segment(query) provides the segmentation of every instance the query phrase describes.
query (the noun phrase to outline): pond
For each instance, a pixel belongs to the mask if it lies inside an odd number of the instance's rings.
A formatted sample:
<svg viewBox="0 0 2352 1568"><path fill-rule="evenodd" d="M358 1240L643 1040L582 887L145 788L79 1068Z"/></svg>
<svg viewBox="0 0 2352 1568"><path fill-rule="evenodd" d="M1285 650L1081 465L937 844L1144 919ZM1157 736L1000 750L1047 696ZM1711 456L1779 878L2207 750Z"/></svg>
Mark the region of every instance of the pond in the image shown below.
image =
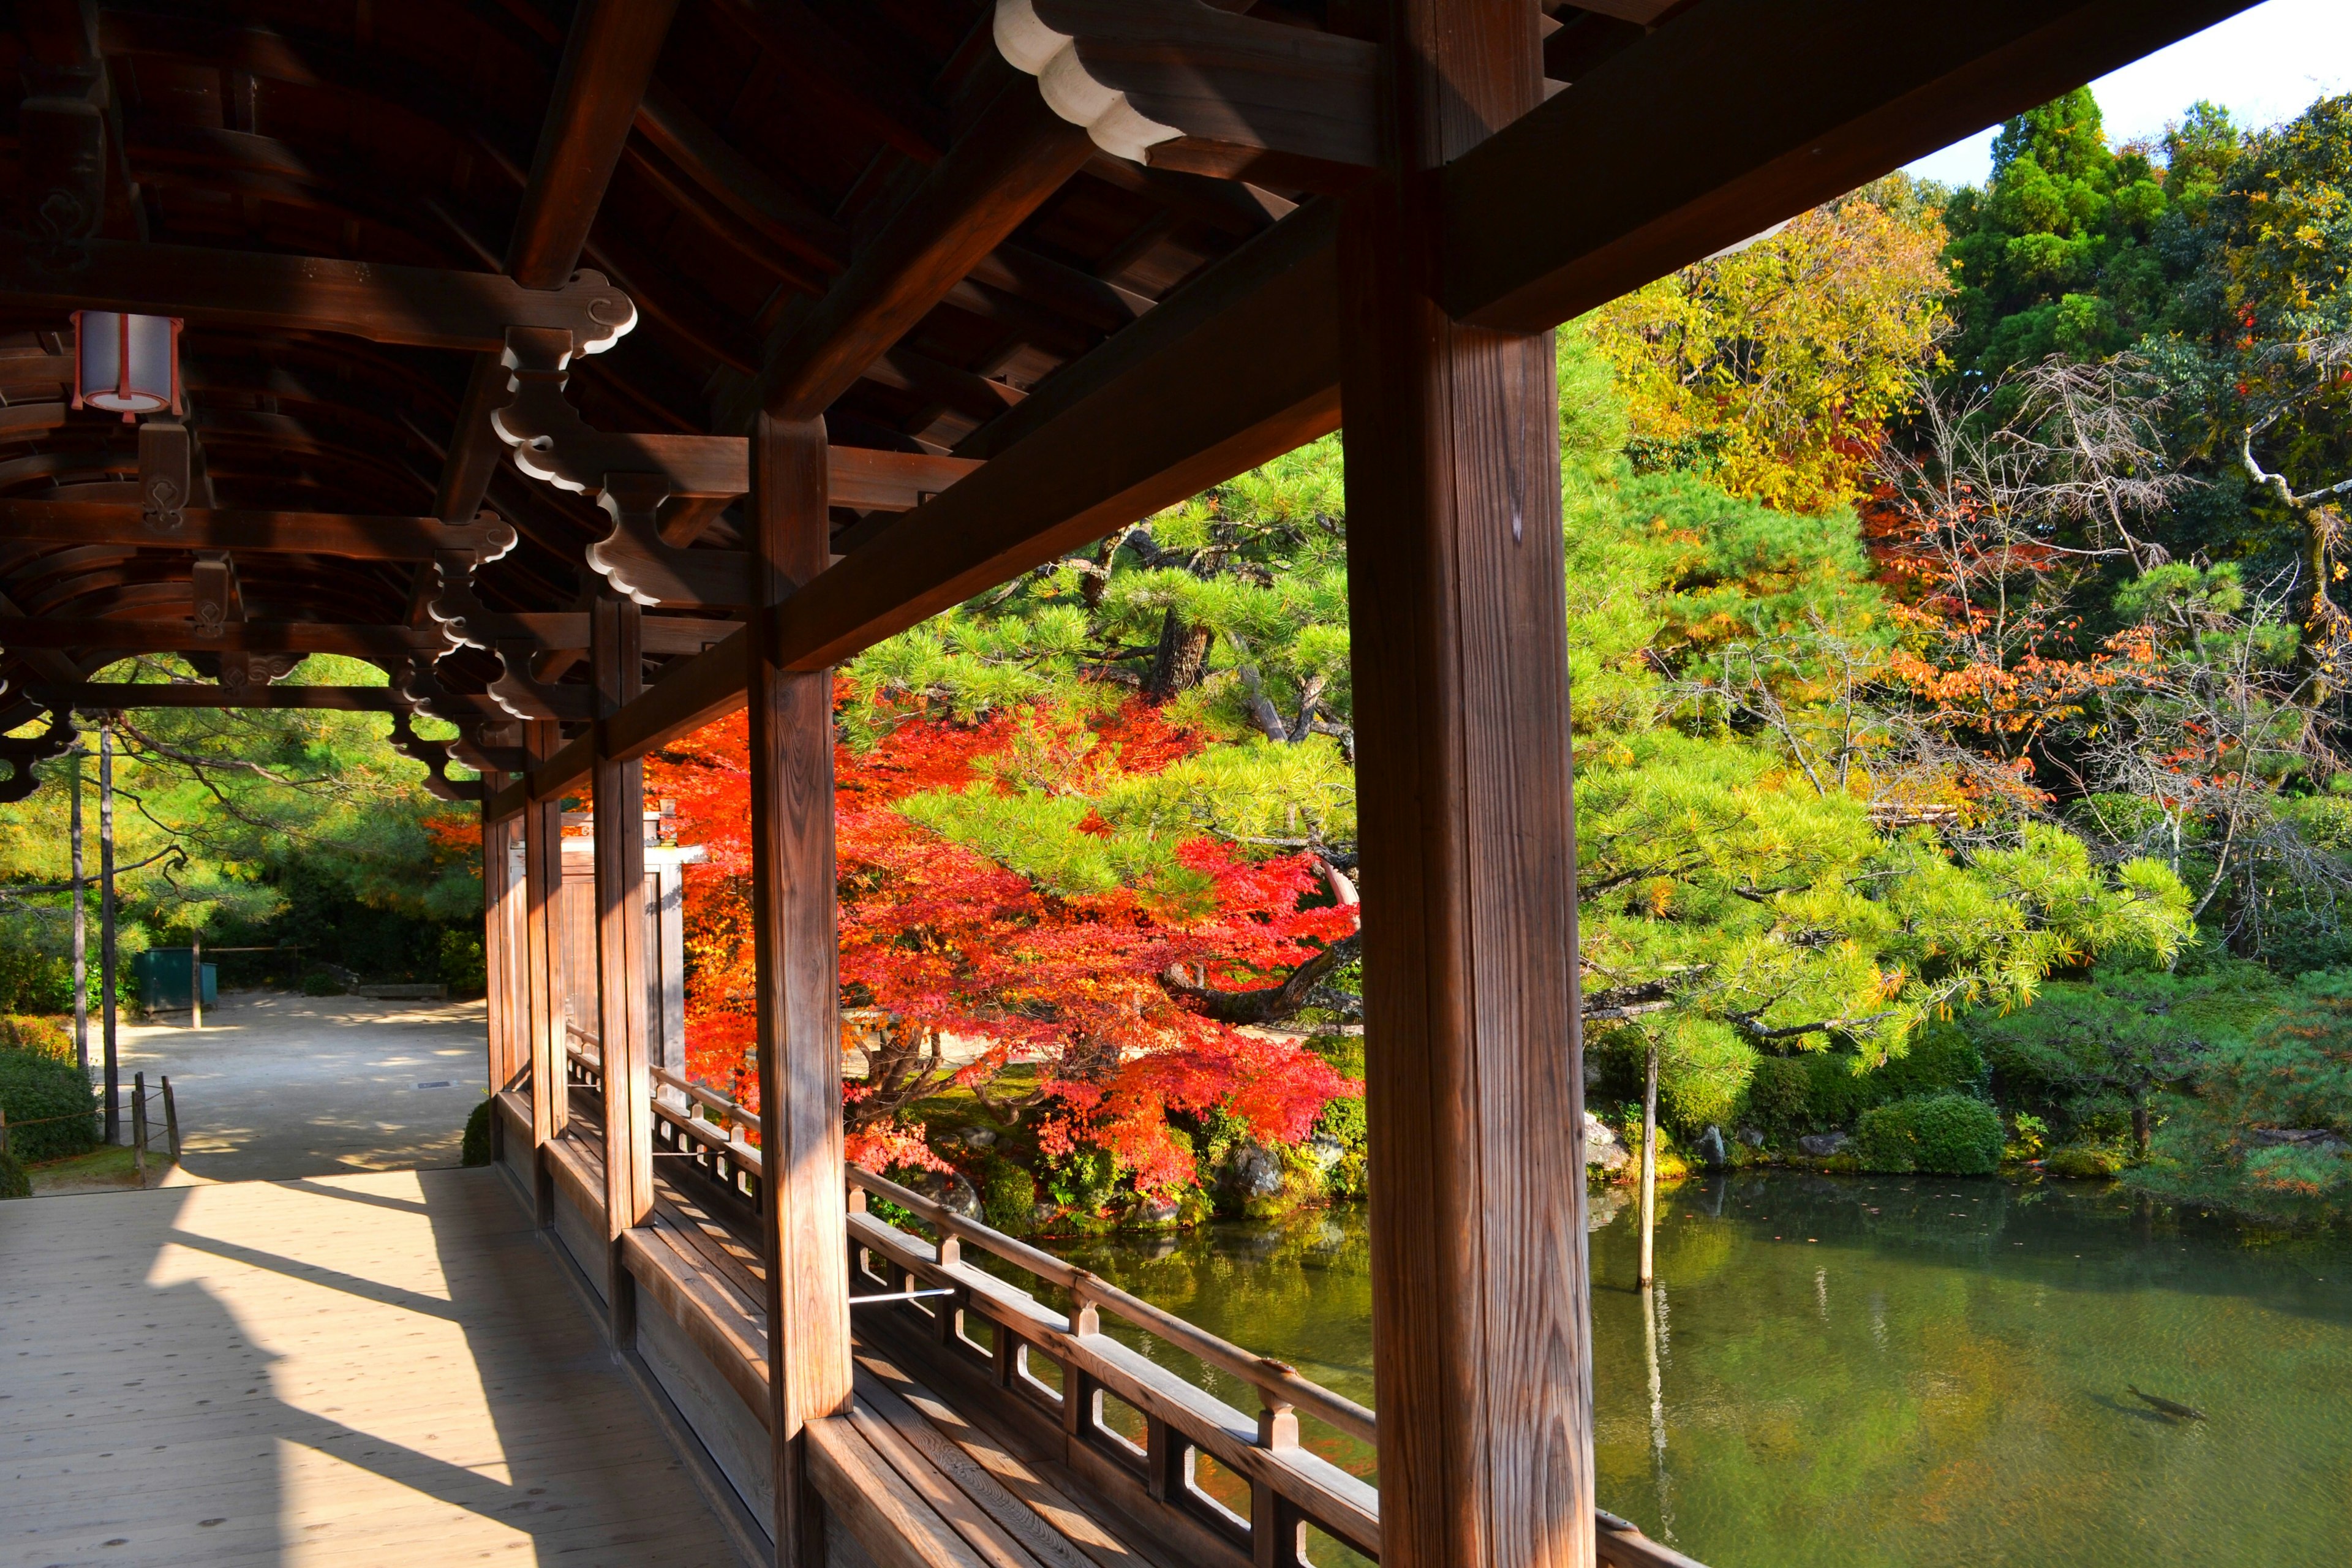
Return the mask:
<svg viewBox="0 0 2352 1568"><path fill-rule="evenodd" d="M1598 1198L1591 1237L1600 1503L1714 1568L1979 1568L1989 1563L2057 1568L2352 1562L2352 1244L2265 1237L2096 1191L1948 1178L1832 1178L1761 1173L1691 1183L1663 1196L1655 1294L1637 1290L1635 1214ZM1060 1249L1139 1295L1367 1404L1373 1404L1364 1211L1346 1207L1274 1225L1217 1225L1172 1240L1105 1242ZM1308 1444L1370 1477L1371 1455L1310 1423ZM1154 1355L1254 1411L1240 1387L1160 1347ZM2132 1388L2202 1411L2203 1421L2174 1419L2133 1395Z"/></svg>

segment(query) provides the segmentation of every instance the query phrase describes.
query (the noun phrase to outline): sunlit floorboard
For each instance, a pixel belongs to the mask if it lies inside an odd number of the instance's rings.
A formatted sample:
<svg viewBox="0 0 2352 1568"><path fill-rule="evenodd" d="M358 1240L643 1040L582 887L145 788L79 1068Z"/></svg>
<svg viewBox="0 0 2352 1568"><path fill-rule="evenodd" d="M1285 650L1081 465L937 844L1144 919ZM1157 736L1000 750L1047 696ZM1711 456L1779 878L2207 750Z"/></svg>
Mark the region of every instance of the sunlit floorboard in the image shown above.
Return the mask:
<svg viewBox="0 0 2352 1568"><path fill-rule="evenodd" d="M409 1172L39 1199L0 1205L0 1564L445 1564L469 1562L712 1565L737 1561L718 1522L495 1172Z"/></svg>

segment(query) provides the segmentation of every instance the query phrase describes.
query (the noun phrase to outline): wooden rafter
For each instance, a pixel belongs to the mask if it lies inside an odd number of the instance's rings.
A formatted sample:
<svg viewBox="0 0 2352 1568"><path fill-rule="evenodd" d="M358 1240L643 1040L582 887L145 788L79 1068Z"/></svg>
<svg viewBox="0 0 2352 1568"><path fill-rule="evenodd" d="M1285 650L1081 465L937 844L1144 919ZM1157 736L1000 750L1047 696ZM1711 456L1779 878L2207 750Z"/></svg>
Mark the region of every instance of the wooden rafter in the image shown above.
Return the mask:
<svg viewBox="0 0 2352 1568"><path fill-rule="evenodd" d="M378 342L497 352L509 325L552 328L572 332L583 353L606 348L635 326L637 310L626 296L593 273L583 273L558 289L529 289L497 275L217 249L96 239L52 254L9 235L0 237L0 294L12 306L63 312L84 308L180 316L194 321L232 326L342 332Z"/></svg>

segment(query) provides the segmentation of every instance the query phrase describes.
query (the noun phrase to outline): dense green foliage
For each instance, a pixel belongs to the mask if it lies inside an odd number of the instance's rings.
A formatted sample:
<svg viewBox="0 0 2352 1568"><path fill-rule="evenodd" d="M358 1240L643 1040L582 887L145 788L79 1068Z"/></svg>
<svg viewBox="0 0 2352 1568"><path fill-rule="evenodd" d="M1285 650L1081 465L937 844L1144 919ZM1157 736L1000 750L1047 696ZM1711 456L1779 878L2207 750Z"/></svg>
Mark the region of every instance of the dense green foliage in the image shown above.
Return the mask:
<svg viewBox="0 0 2352 1568"><path fill-rule="evenodd" d="M2338 971L2305 977L2266 1020L2245 1036L2221 1038L2196 1056L2189 1095L2178 1101L2156 1140L2154 1161L2130 1173L2135 1186L2170 1200L2238 1211L2288 1223L2336 1215L2352 1190L2352 974Z"/></svg>
<svg viewBox="0 0 2352 1568"><path fill-rule="evenodd" d="M89 1082L72 1062L34 1051L0 1049L0 1110L5 1110L9 1128L9 1149L23 1163L31 1164L83 1152L98 1145L97 1097Z"/></svg>
<svg viewBox="0 0 2352 1568"><path fill-rule="evenodd" d="M1866 1111L1857 1121L1853 1150L1864 1171L1967 1175L1990 1173L1998 1166L2005 1139L1999 1115L1990 1104L1963 1094L1945 1093L1905 1098Z"/></svg>
<svg viewBox="0 0 2352 1568"><path fill-rule="evenodd" d="M372 980L446 979L462 987L479 968L478 831L471 813L436 800L420 788L425 768L393 749L387 715L284 709L133 710L116 724L114 765L123 996L132 997L131 956L152 945L184 945L197 932L210 947L300 944L299 954L224 954L223 984L297 983L306 967L334 963ZM90 986L97 986L98 766L96 732L85 731L79 754L41 764L50 784L22 803L0 806L0 884L57 886L70 876L69 792L77 773L82 788ZM53 892L0 904L0 1010L61 1012L71 1008L68 899ZM291 678L339 684L382 684L382 673L356 661L316 655ZM168 661L134 660L106 678L167 680L176 670Z"/></svg>

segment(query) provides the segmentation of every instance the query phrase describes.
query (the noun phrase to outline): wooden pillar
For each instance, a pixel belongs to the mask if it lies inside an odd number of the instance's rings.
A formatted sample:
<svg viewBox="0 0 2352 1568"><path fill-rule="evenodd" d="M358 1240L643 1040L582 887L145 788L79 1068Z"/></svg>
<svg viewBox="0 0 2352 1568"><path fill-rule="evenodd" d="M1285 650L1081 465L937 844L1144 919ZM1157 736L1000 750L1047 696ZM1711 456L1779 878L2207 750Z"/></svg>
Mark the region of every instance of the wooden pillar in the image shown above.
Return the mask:
<svg viewBox="0 0 2352 1568"><path fill-rule="evenodd" d="M1583 1568L1593 1562L1595 1528L1562 543L1553 340L1456 325L1436 303L1442 224L1433 172L1541 100L1538 9L1522 0L1386 0L1378 90L1382 166L1344 209L1341 276L1347 322L1342 377L1363 890L1371 1253L1384 1568Z"/></svg>
<svg viewBox="0 0 2352 1568"><path fill-rule="evenodd" d="M754 901L770 1355L778 1564L818 1568L825 1560L823 1510L805 1469L802 1432L807 1419L846 1412L851 1400L838 1012L831 672L783 669L763 642L752 655L749 692ZM829 563L826 433L823 420L780 421L762 414L751 433L750 517L755 600L762 607L781 602Z"/></svg>
<svg viewBox="0 0 2352 1568"><path fill-rule="evenodd" d="M650 1216L653 1202L649 1092L643 765L639 760L616 761L598 756L592 774L599 1034L603 1072L608 1300L615 1346L633 1343L635 1323L634 1282L626 1269L620 1243L624 1234ZM633 601L607 592L599 594L591 608L592 666L599 716L608 717L642 692L642 609Z"/></svg>
<svg viewBox="0 0 2352 1568"><path fill-rule="evenodd" d="M509 1087L515 1072L515 1041L518 1037L510 981L515 967L508 938L513 898L509 877L509 838L513 820L489 820L487 805L503 781L502 775L488 772L482 776L483 810L481 861L484 899L484 952L486 970L486 1077L488 1093L494 1095Z"/></svg>
<svg viewBox="0 0 2352 1568"><path fill-rule="evenodd" d="M532 1112L533 1170L538 1219L542 1226L553 1222L551 1177L536 1151L562 1133L568 1121L569 1093L564 1027L564 991L559 909L562 878L561 797L529 801L520 817L524 846L523 977ZM552 721L524 722L525 757L534 764L552 755L561 745L560 727Z"/></svg>

